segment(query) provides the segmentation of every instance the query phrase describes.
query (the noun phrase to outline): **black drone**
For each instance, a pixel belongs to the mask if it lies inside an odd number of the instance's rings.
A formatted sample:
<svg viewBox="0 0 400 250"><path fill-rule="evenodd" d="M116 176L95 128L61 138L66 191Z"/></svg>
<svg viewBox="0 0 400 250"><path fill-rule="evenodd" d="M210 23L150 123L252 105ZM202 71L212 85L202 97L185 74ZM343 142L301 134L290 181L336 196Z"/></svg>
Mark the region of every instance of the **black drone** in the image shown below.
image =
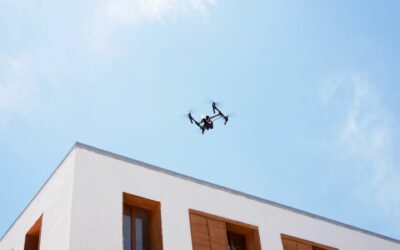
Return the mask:
<svg viewBox="0 0 400 250"><path fill-rule="evenodd" d="M203 135L205 131L206 130L213 129L213 122L218 119L223 117L225 126L228 121L228 116L223 114L217 107L215 102L212 102L212 107L214 115L210 116L206 115L207 116L203 117L201 121L199 122L195 120L190 112L188 113L188 117L190 121L193 125L193 123L196 124L201 130Z"/></svg>

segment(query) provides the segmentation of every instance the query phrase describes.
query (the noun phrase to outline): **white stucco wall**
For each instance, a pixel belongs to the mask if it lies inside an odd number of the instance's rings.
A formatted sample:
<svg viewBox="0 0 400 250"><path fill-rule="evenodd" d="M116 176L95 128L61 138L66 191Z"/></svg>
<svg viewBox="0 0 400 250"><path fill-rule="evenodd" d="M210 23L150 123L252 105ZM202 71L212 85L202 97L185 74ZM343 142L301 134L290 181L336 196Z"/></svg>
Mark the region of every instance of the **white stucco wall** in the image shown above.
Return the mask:
<svg viewBox="0 0 400 250"><path fill-rule="evenodd" d="M76 158L76 172L75 170L70 246L72 250L94 249L99 250L122 250L122 193L126 192L161 202L161 210L163 234L163 245L165 250L192 250L188 209L194 209L259 226L262 249L281 250L282 246L280 234L283 233L338 248L342 250L400 250L400 244L387 240L294 212L221 190L184 179L96 153L85 149L79 149Z"/></svg>
<svg viewBox="0 0 400 250"><path fill-rule="evenodd" d="M41 245L41 250L65 250L69 249L69 235L71 216L71 206L73 186L73 175L75 160L75 151L72 151L64 160L51 177L21 215L4 236L0 243L0 250L24 250L25 236L27 232L34 224L39 217L43 214L42 224Z"/></svg>
<svg viewBox="0 0 400 250"><path fill-rule="evenodd" d="M126 161L111 154L105 154L92 148L78 144L65 160L16 222L6 234L0 244L0 250L22 250L26 233L43 212L42 241L41 250L122 250L122 193L125 192L161 202L161 210L164 250L192 250L189 220L189 208L258 226L262 249L267 250L283 250L280 235L282 233L328 245L343 250L400 250L400 244L398 243L295 212L229 192L169 174L143 167L130 161Z"/></svg>

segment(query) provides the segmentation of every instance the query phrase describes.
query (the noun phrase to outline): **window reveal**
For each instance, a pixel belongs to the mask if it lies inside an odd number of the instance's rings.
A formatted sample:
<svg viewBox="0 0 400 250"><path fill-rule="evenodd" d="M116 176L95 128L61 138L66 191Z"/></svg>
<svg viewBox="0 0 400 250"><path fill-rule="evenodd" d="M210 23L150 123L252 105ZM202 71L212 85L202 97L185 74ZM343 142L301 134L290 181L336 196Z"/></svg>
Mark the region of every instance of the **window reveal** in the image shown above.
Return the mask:
<svg viewBox="0 0 400 250"><path fill-rule="evenodd" d="M26 235L25 237L24 250L39 250L40 248L40 240L41 232L42 220L42 216L40 216L40 217L29 230Z"/></svg>
<svg viewBox="0 0 400 250"><path fill-rule="evenodd" d="M162 239L161 222L160 203L156 201L151 200L141 197L125 193L123 193L123 249L126 250L162 250Z"/></svg>

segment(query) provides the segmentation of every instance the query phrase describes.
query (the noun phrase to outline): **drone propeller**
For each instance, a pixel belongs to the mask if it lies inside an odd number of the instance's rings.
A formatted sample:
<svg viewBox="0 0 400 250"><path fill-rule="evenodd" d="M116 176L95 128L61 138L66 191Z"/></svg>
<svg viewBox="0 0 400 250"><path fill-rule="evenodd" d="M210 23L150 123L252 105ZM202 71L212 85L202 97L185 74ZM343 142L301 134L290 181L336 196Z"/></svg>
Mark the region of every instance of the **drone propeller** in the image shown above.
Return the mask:
<svg viewBox="0 0 400 250"><path fill-rule="evenodd" d="M229 118L231 118L235 116L235 114L230 113L230 114L223 116L224 120L225 120L224 125L226 125L229 120Z"/></svg>
<svg viewBox="0 0 400 250"><path fill-rule="evenodd" d="M223 105L222 102L211 100L210 102L211 104L215 104L217 106Z"/></svg>
<svg viewBox="0 0 400 250"><path fill-rule="evenodd" d="M219 108L217 107L221 105L221 103L219 102L211 101L211 105L213 110L214 115L216 112L216 111L220 112Z"/></svg>
<svg viewBox="0 0 400 250"><path fill-rule="evenodd" d="M219 106L223 105L223 103L219 101L217 101L211 98L208 98L206 101L206 103L211 105L214 106L212 105Z"/></svg>
<svg viewBox="0 0 400 250"><path fill-rule="evenodd" d="M224 125L226 125L227 121L228 123L229 117L230 116L226 116L222 117L224 118Z"/></svg>
<svg viewBox="0 0 400 250"><path fill-rule="evenodd" d="M189 119L189 120L193 125L194 120L193 115L193 113L196 113L191 109L190 108L187 112L179 115L181 119Z"/></svg>
<svg viewBox="0 0 400 250"><path fill-rule="evenodd" d="M182 113L178 116L181 116L183 118L187 118L189 113L193 115L193 114L197 113L195 112L197 111L191 108L189 109L184 113Z"/></svg>

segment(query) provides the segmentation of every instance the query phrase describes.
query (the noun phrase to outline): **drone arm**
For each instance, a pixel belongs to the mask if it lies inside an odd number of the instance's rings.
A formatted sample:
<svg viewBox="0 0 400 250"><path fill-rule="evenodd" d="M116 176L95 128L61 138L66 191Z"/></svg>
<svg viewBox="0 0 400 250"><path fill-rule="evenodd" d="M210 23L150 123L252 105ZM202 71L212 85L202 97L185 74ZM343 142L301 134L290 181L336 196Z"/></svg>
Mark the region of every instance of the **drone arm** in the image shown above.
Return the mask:
<svg viewBox="0 0 400 250"><path fill-rule="evenodd" d="M217 105L213 105L213 111L215 114L215 110L218 111L218 114L222 114L222 112L215 106Z"/></svg>
<svg viewBox="0 0 400 250"><path fill-rule="evenodd" d="M200 122L197 122L195 119L194 122L198 127L202 127L201 126Z"/></svg>
<svg viewBox="0 0 400 250"><path fill-rule="evenodd" d="M205 131L205 129L204 125L201 124L205 122L203 120L199 122L192 118L191 121L193 121L201 130L203 135Z"/></svg>
<svg viewBox="0 0 400 250"><path fill-rule="evenodd" d="M222 115L221 114L218 114L211 116L210 119L218 118Z"/></svg>
<svg viewBox="0 0 400 250"><path fill-rule="evenodd" d="M201 127L201 122L196 121L192 116L190 112L188 115L188 117L189 119L192 124L194 123L198 126Z"/></svg>
<svg viewBox="0 0 400 250"><path fill-rule="evenodd" d="M200 122L196 121L193 117L191 120L199 127L201 128L202 127L201 123L202 123L202 121Z"/></svg>
<svg viewBox="0 0 400 250"><path fill-rule="evenodd" d="M214 119L215 117L215 121L216 120L222 117L224 119L224 123L226 126L226 122L227 124L229 118L227 117L229 116L225 116L220 110L218 110L218 114L215 115L209 118Z"/></svg>

